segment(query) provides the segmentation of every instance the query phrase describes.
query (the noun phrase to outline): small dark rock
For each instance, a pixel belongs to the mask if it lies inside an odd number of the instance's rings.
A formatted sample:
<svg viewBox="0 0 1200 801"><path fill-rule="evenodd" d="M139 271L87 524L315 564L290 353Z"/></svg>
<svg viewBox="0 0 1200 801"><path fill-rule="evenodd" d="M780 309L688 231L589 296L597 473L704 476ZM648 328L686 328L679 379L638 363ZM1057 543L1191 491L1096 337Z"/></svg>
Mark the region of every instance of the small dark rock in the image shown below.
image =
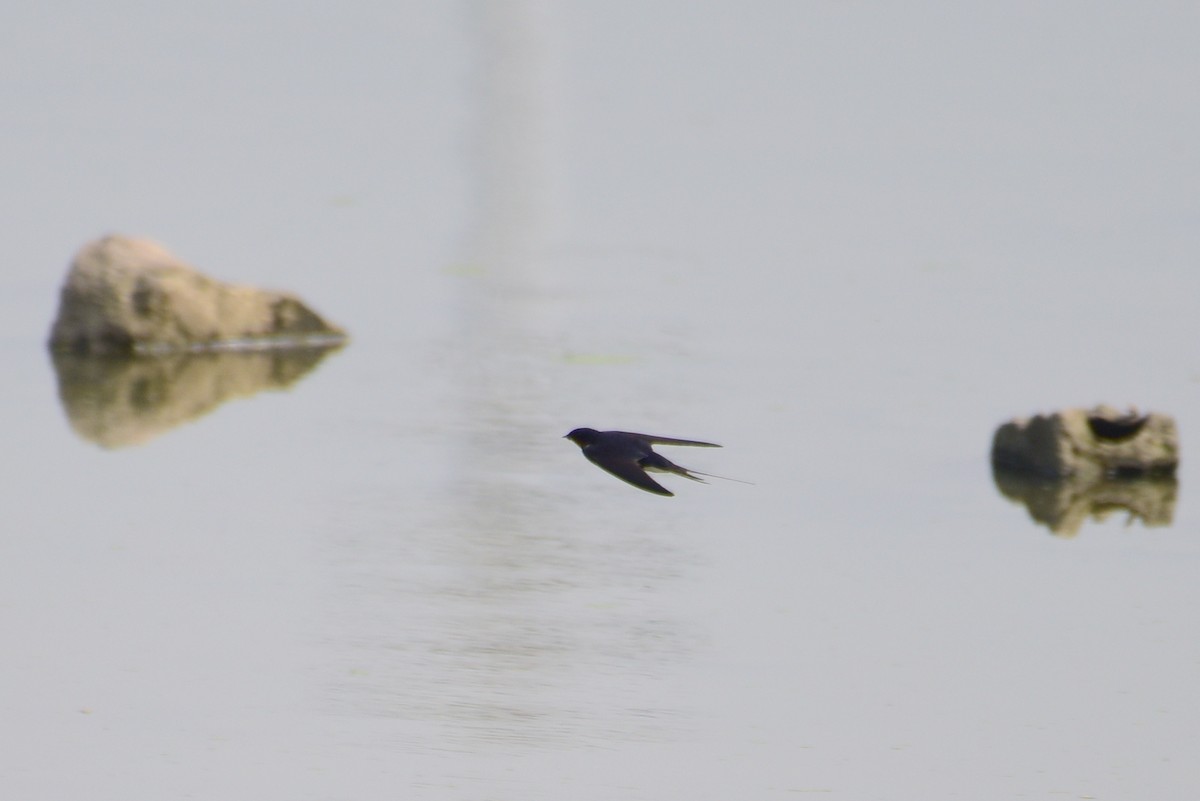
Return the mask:
<svg viewBox="0 0 1200 801"><path fill-rule="evenodd" d="M1140 415L1133 411L1122 413L1108 406L1100 406L1090 410L1073 409L1011 421L999 427L993 437L992 462L1002 467L1052 478L1151 475L1159 476L1174 475L1179 461L1178 433L1174 419L1167 415L1154 413Z"/></svg>

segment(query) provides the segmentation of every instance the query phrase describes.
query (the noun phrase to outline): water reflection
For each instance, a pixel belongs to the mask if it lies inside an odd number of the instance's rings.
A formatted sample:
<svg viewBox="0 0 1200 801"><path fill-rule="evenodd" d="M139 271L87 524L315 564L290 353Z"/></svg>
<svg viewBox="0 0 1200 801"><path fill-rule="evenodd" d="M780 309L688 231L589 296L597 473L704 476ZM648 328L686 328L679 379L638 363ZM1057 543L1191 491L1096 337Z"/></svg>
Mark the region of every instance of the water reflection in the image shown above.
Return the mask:
<svg viewBox="0 0 1200 801"><path fill-rule="evenodd" d="M310 347L251 351L182 353L148 357L101 357L55 352L51 354L58 382L60 400L73 429L83 439L108 449L143 444L182 424L201 418L228 400L251 396L261 391L287 389L313 370L335 347Z"/></svg>
<svg viewBox="0 0 1200 801"><path fill-rule="evenodd" d="M396 723L390 735L407 747L448 751L570 749L623 741L660 741L680 736L680 696L670 681L684 669L699 636L680 620L668 590L686 568L690 556L652 532L585 535L567 520L549 520L544 502L532 498L524 509L509 504L490 517L475 502L504 502L516 489L497 479L491 488L479 486L426 524L358 534L367 540L343 543L340 572L347 603L335 622L341 666L329 689L332 712Z"/></svg>
<svg viewBox="0 0 1200 801"><path fill-rule="evenodd" d="M1086 519L1101 521L1116 513L1125 512L1128 525L1139 520L1145 527L1164 527L1172 524L1178 489L1177 480L1172 476L1115 478L1111 477L1048 479L993 465L993 479L1002 496L1025 506L1034 521L1049 528L1056 535L1070 537L1076 535Z"/></svg>

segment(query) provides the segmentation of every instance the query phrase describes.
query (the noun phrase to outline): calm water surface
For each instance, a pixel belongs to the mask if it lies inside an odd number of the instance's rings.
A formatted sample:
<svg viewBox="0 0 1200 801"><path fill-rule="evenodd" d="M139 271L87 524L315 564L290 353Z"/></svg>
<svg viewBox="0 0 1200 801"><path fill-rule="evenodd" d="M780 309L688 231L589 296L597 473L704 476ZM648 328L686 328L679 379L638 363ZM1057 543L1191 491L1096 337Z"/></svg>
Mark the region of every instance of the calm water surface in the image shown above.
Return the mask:
<svg viewBox="0 0 1200 801"><path fill-rule="evenodd" d="M1197 783L1200 523L1191 495L1200 374L1196 272L1200 113L1189 99L1200 72L1192 11L1026 5L983 11L929 2L898 9L776 2L725 12L678 4L371 4L304 14L268 1L191 10L121 6L68 18L32 3L18 4L3 51L9 266L0 276L0 345L10 374L0 401L9 514L0 548L0 613L10 654L0 667L0 795L25 799L669 799L1190 798ZM60 283L74 249L108 231L150 236L219 278L295 290L354 336L346 349L302 362L239 358L93 370L81 388L43 350ZM1075 507L1066 520L1035 512L993 477L986 457L993 429L1011 416L1101 402L1165 411L1180 423L1184 465L1151 525L1123 511ZM580 424L715 440L725 449L673 453L683 464L755 484L672 482L673 500L637 492L588 465L562 434Z"/></svg>

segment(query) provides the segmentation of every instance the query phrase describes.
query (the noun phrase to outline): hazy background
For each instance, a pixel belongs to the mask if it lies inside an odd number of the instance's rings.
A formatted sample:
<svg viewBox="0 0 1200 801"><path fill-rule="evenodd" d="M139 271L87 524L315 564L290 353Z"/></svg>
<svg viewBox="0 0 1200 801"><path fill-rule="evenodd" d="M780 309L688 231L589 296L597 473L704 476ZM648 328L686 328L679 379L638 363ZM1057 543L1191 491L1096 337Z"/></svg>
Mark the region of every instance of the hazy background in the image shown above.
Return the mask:
<svg viewBox="0 0 1200 801"><path fill-rule="evenodd" d="M668 799L1191 798L1197 786L1200 522L1190 494L1200 365L1197 355L1200 13L1192 4L1010 3L993 9L949 3L767 2L713 9L689 3L211 3L189 7L131 2L9 5L0 39L0 203L10 252L0 278L0 350L10 373L0 403L8 518L0 545L0 623L9 647L0 665L0 796L27 799ZM291 389L237 400L135 447L103 448L75 433L44 345L71 255L106 232L149 236L218 278L296 291L354 337ZM1104 401L1174 414L1184 458L1172 525L1147 528L1118 512L1058 536L998 492L986 457L993 428L1012 416ZM669 452L683 464L756 484L669 482L676 499L641 494L590 466L561 434L583 425L720 441L724 450Z"/></svg>

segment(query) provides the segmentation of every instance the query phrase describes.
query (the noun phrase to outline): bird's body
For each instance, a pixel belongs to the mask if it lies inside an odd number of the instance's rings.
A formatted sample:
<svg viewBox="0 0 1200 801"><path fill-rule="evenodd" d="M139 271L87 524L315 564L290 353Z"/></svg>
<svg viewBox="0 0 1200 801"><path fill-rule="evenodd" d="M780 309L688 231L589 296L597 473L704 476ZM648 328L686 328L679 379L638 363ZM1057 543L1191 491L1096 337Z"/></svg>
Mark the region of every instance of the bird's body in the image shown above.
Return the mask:
<svg viewBox="0 0 1200 801"><path fill-rule="evenodd" d="M577 428L565 436L581 447L584 456L596 465L615 476L641 489L658 495L669 496L674 494L648 475L648 471L674 474L705 483L699 476L718 477L679 466L654 451L652 445L665 445L707 447L722 447L714 443L670 438L620 431L598 431L588 428Z"/></svg>

